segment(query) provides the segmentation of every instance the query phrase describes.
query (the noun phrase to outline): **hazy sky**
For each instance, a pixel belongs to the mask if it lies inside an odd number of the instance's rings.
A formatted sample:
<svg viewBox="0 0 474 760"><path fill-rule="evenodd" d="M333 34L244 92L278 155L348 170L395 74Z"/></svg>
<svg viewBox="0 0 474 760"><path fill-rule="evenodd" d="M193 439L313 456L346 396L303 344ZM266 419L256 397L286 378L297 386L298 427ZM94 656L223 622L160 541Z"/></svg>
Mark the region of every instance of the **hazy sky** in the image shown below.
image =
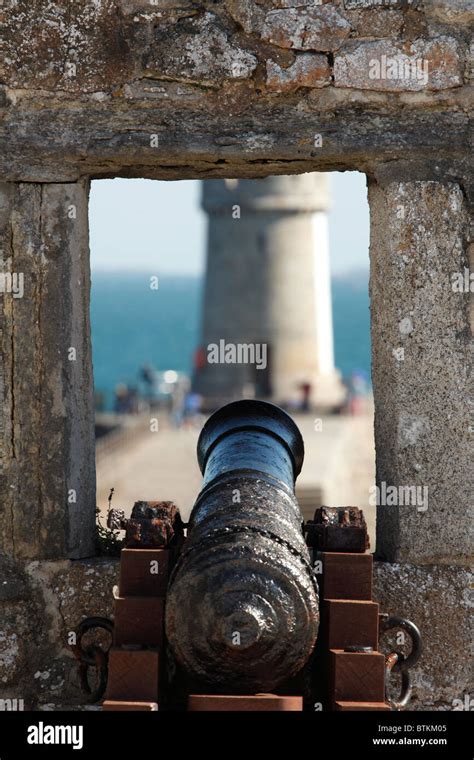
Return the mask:
<svg viewBox="0 0 474 760"><path fill-rule="evenodd" d="M200 207L200 183L195 181L163 182L165 181L116 179L93 181L90 202L91 262L93 269L108 270L144 270L161 275L170 273L183 274L194 274L202 272L205 264L205 244L206 218ZM338 274L360 268L368 268L369 218L365 175L352 172L331 174L332 208L329 219L332 274Z"/></svg>

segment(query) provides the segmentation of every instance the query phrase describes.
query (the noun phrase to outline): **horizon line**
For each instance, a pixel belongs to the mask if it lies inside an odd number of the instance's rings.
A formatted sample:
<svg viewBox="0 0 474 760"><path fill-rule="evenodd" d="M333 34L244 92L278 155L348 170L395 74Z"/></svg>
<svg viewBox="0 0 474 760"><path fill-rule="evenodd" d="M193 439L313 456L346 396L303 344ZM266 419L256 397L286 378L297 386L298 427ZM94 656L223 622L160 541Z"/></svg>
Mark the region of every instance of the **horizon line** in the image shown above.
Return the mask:
<svg viewBox="0 0 474 760"><path fill-rule="evenodd" d="M116 269L97 267L91 267L91 275L98 274L131 274L164 277L168 276L177 277L204 277L205 271L196 272L164 271L160 274L155 268L144 269L140 268L116 268ZM352 267L346 270L338 270L331 273L331 277L345 276L360 273L368 274L370 270L369 266L361 266L359 267Z"/></svg>

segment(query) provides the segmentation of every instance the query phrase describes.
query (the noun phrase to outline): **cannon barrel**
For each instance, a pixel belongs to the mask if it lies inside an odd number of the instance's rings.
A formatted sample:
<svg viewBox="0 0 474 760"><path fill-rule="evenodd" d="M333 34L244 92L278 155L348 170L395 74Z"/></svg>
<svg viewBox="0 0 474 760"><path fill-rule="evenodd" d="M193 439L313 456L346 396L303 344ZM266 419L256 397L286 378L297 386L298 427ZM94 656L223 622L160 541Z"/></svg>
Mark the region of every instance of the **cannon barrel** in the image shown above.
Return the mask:
<svg viewBox="0 0 474 760"><path fill-rule="evenodd" d="M211 416L203 428L198 443L198 460L204 478L203 486L191 513L186 544L170 579L166 604L166 630L168 641L176 661L194 679L217 693L250 693L272 689L299 671L307 661L314 646L319 622L317 585L302 532L302 518L294 493L294 483L303 463L304 449L301 434L292 419L278 407L262 401L242 400L227 405Z"/></svg>

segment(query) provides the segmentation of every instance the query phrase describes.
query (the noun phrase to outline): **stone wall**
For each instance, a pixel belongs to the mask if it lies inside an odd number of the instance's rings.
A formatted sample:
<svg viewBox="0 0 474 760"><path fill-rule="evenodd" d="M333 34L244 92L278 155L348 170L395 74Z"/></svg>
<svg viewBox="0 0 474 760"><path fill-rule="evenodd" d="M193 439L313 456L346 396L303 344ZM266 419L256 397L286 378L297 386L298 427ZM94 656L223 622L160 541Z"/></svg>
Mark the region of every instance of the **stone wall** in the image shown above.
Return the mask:
<svg viewBox="0 0 474 760"><path fill-rule="evenodd" d="M422 634L423 650L420 662L410 673L413 685L413 694L409 710L452 710L466 704L466 696L472 697L474 689L471 664L473 635L472 597L469 590L472 576L468 569L458 566L377 562L374 566L374 595L381 605L381 610L394 616L403 616L415 622ZM408 640L402 645L387 634L383 639L384 652L395 650L408 655L410 648ZM394 690L397 682L394 678Z"/></svg>
<svg viewBox="0 0 474 760"><path fill-rule="evenodd" d="M81 561L35 561L19 563L0 557L0 699L22 699L26 710L37 709L47 705L81 705L88 700L81 688L77 661L68 647L73 633L82 619L91 616L113 617L113 586L118 582L118 560L100 558Z"/></svg>
<svg viewBox="0 0 474 760"><path fill-rule="evenodd" d="M469 24L474 20L472 0L338 0L318 3L314 0L239 0L192 2L177 0L89 0L72 4L64 0L4 0L0 13L0 112L4 123L0 143L0 173L6 181L69 182L84 176L142 176L159 178L261 176L316 170L361 170L379 178L468 179L469 105L472 100ZM413 76L404 76L404 66L414 65Z"/></svg>
<svg viewBox="0 0 474 760"><path fill-rule="evenodd" d="M415 707L449 709L471 689L464 666L470 655L467 564L472 553L468 496L472 490L470 390L469 252L473 243L469 107L472 102L472 0L260 0L202 1L146 0L4 0L0 8L0 246L3 275L24 274L25 298L6 292L0 299L0 457L0 541L2 562L0 656L1 696L27 697L28 705L81 699L68 674L71 663L64 649L64 632L82 617L109 609L115 567L87 558L93 553L94 507L93 424L88 301L89 294L87 200L89 179L114 176L171 179L215 177L257 177L313 171L358 170L368 175L371 216L371 299L378 485L428 487L428 509L398 503L379 509L377 594L384 608L420 621L426 650L418 671ZM452 276L468 270L468 286L455 291Z"/></svg>

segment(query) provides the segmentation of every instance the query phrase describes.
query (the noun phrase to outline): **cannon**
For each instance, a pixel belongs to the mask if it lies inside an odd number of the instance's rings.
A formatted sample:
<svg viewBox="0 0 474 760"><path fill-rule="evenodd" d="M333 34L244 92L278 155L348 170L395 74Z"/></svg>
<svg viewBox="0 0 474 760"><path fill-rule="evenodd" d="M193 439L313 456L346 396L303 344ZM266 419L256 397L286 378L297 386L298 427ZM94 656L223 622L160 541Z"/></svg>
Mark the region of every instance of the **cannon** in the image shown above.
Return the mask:
<svg viewBox="0 0 474 760"><path fill-rule="evenodd" d="M411 692L410 669L417 664L422 650L420 631L410 620L381 614L372 597L372 561L363 511L356 507L317 507L313 520L303 523L293 489L304 459L303 441L296 425L284 411L264 401L242 400L223 407L206 422L198 442L198 459L204 482L192 511L185 535L178 508L170 501L136 501L129 519L122 509L108 509L108 526L114 537L119 530L125 530L116 600L115 622L99 617L86 618L77 628L77 641L70 647L80 663L81 684L91 701L98 701L107 687L103 709L157 709L159 699L160 709L259 709L400 710L407 706ZM411 641L411 652L393 651L386 655L379 651L379 636L402 629ZM110 654L84 638L95 628L114 637ZM392 671L400 676L401 690L397 698L390 683ZM99 672L92 688L87 676L91 666ZM319 605L316 571L321 582L321 601Z"/></svg>
<svg viewBox="0 0 474 760"><path fill-rule="evenodd" d="M302 530L302 519L294 491L295 481L301 470L304 454L303 440L295 422L283 411L269 402L242 400L227 405L211 416L203 428L198 443L198 459L203 478L203 486L191 513L186 542L169 580L166 603L166 635L176 662L193 678L214 693L250 693L271 690L301 670L310 657L317 636L319 617L317 584Z"/></svg>

